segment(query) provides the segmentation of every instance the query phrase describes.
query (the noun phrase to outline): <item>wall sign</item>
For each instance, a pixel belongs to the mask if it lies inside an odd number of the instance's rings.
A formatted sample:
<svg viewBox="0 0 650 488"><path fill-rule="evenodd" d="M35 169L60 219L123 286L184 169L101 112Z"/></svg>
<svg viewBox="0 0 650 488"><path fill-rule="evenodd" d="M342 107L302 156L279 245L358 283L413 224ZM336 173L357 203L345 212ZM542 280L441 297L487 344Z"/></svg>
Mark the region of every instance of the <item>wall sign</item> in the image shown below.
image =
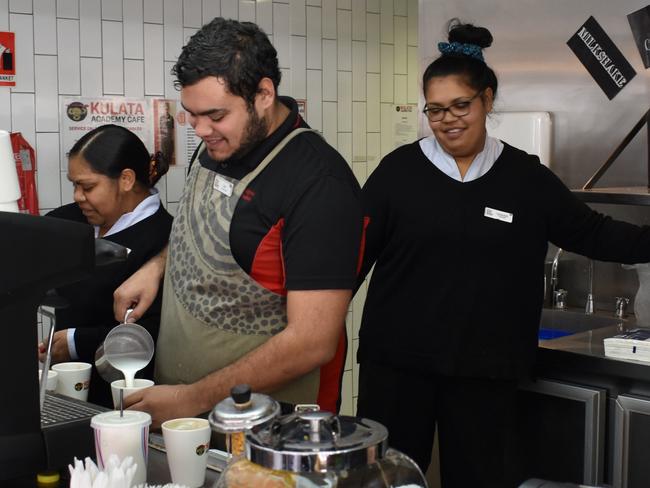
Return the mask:
<svg viewBox="0 0 650 488"><path fill-rule="evenodd" d="M598 23L592 15L567 42L568 45L610 100L616 96L637 73Z"/></svg>
<svg viewBox="0 0 650 488"><path fill-rule="evenodd" d="M650 68L650 4L644 8L632 13L627 16L636 44L644 64L645 68Z"/></svg>
<svg viewBox="0 0 650 488"><path fill-rule="evenodd" d="M105 124L114 124L122 126L130 130L138 136L151 152L150 134L151 118L146 100L120 97L61 97L60 116L61 161L67 161L67 154L75 143L87 132Z"/></svg>
<svg viewBox="0 0 650 488"><path fill-rule="evenodd" d="M15 86L16 64L15 59L15 34L12 32L0 32L0 86Z"/></svg>
<svg viewBox="0 0 650 488"><path fill-rule="evenodd" d="M394 105L393 110L393 147L396 148L402 145L409 144L415 141L417 137L418 118L419 114L416 104L406 104L404 105Z"/></svg>

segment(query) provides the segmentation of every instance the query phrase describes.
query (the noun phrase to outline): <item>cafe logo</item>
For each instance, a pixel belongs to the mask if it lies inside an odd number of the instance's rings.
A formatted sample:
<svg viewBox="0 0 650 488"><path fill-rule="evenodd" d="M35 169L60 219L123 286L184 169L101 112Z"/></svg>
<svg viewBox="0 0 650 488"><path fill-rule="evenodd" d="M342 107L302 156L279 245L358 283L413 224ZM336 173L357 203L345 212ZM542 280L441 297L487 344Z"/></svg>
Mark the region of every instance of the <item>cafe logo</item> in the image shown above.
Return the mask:
<svg viewBox="0 0 650 488"><path fill-rule="evenodd" d="M79 382L74 385L75 392L76 391L81 391L83 388L83 383L81 382Z"/></svg>
<svg viewBox="0 0 650 488"><path fill-rule="evenodd" d="M66 112L68 117L75 122L79 122L85 119L88 113L87 106L80 102L73 102L68 105Z"/></svg>
<svg viewBox="0 0 650 488"><path fill-rule="evenodd" d="M198 456L202 456L208 449L209 448L209 444L202 444L196 447L196 453Z"/></svg>

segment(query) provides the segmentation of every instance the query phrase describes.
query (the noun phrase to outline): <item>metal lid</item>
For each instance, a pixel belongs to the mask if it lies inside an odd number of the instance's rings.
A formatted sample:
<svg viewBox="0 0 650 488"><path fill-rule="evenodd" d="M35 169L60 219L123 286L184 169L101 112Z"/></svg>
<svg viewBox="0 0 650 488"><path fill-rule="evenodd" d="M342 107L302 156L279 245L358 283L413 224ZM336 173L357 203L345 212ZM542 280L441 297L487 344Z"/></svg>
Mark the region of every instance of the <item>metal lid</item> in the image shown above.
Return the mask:
<svg viewBox="0 0 650 488"><path fill-rule="evenodd" d="M279 415L280 407L278 403L267 395L252 393L248 385L236 385L231 391L231 396L225 399L216 405L209 416L209 421L212 428L217 431L225 434L246 431L265 423Z"/></svg>
<svg viewBox="0 0 650 488"><path fill-rule="evenodd" d="M387 448L388 430L379 423L368 419L344 416L337 417L328 412L299 412L278 418L254 433L248 433L246 451L249 460L266 468L284 470L294 472L323 472L357 468L373 463L382 458Z"/></svg>

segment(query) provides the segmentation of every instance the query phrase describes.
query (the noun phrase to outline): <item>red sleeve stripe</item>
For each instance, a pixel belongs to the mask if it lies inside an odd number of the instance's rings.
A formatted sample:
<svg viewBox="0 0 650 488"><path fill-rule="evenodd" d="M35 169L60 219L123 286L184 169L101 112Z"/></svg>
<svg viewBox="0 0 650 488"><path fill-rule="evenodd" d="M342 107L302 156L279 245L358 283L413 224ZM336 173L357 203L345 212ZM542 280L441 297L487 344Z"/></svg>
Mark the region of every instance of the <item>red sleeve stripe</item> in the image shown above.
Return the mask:
<svg viewBox="0 0 650 488"><path fill-rule="evenodd" d="M251 277L265 288L275 293L286 296L287 292L285 286L286 282L282 246L282 231L284 224L284 219L280 218L264 237L260 243L256 251L251 268Z"/></svg>
<svg viewBox="0 0 650 488"><path fill-rule="evenodd" d="M370 222L370 217L364 216L363 222L363 226L361 238L359 254L357 266L357 276L360 272L362 267L365 251L366 237L366 231L368 226Z"/></svg>

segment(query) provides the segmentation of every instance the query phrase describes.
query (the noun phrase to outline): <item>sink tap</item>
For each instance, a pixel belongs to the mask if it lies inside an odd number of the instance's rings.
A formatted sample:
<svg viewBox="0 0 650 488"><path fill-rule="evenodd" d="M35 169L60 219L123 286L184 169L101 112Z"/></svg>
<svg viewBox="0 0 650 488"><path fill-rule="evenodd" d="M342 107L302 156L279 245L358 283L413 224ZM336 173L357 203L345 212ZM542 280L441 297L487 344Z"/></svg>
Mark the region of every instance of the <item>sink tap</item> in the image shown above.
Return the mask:
<svg viewBox="0 0 650 488"><path fill-rule="evenodd" d="M585 314L590 315L594 313L594 305L593 286L594 264L593 260L589 258L588 273L588 291L585 308Z"/></svg>
<svg viewBox="0 0 650 488"><path fill-rule="evenodd" d="M558 247L553 259L551 267L550 290L550 295L553 307L555 304L556 291L558 291L559 280L558 279L558 270L560 257L563 251L562 249Z"/></svg>
<svg viewBox="0 0 650 488"><path fill-rule="evenodd" d="M629 298L623 297L616 297L615 306L615 317L618 318L625 318L626 314L626 308L629 303Z"/></svg>

